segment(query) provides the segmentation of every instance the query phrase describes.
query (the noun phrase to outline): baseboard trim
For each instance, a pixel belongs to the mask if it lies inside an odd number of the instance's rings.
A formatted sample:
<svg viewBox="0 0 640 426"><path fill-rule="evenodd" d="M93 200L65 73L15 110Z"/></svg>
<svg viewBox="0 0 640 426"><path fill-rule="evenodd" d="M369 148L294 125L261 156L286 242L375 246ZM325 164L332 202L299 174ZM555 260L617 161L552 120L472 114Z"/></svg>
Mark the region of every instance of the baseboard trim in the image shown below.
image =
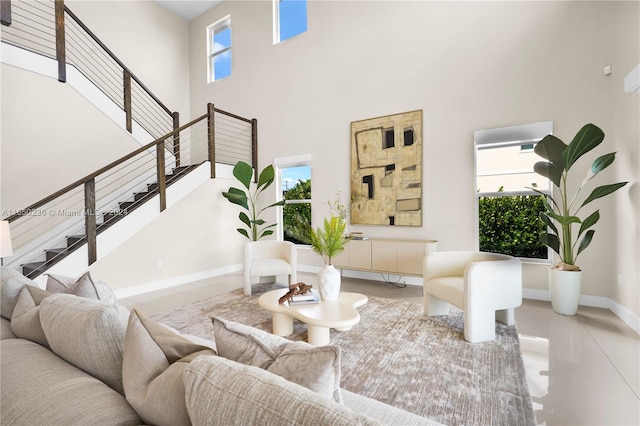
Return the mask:
<svg viewBox="0 0 640 426"><path fill-rule="evenodd" d="M165 280L148 283L124 289L114 290L114 292L117 298L126 298L163 289L171 288L177 286L205 279L239 272L243 270L243 266L241 264L237 264L195 273L171 278Z"/></svg>
<svg viewBox="0 0 640 426"><path fill-rule="evenodd" d="M627 308L610 298L601 296L580 295L579 306L585 306L609 309L622 321L638 334L640 335L640 318ZM550 301L549 291L545 290L531 289L523 289L523 298L528 299L535 300Z"/></svg>
<svg viewBox="0 0 640 426"><path fill-rule="evenodd" d="M579 305L584 306L603 308L610 308L611 304L611 299L607 297L584 295L580 295ZM550 295L548 290L530 289L523 288L523 298L533 300L550 301Z"/></svg>
<svg viewBox="0 0 640 426"><path fill-rule="evenodd" d="M610 305L609 309L625 323L639 335L640 335L640 318L627 308L621 305L613 299L610 299Z"/></svg>
<svg viewBox="0 0 640 426"><path fill-rule="evenodd" d="M533 300L550 301L550 297L549 292L545 290L529 289L523 288L523 298Z"/></svg>

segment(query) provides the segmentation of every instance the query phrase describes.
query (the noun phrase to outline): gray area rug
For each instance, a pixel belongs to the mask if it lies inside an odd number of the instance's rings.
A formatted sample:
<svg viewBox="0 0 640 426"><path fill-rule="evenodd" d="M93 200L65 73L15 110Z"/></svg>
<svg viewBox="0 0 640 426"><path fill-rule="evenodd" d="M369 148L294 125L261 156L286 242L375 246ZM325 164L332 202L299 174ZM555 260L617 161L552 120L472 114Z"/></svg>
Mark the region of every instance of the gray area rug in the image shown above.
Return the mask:
<svg viewBox="0 0 640 426"><path fill-rule="evenodd" d="M470 344L464 340L462 313L430 318L424 315L422 306L418 304L369 296L369 303L358 309L362 320L349 331L331 331L331 344L341 346L342 388L372 398L448 425L535 425L535 419L521 355L518 334L515 327L497 323L497 339L493 342ZM261 293L281 287L267 284L253 286L253 296L244 296L241 289L156 315L152 317L183 332L214 340L213 329L209 316L215 315L271 332L271 314L258 306L257 299ZM292 340L307 340L306 326L294 319L294 333L287 337Z"/></svg>

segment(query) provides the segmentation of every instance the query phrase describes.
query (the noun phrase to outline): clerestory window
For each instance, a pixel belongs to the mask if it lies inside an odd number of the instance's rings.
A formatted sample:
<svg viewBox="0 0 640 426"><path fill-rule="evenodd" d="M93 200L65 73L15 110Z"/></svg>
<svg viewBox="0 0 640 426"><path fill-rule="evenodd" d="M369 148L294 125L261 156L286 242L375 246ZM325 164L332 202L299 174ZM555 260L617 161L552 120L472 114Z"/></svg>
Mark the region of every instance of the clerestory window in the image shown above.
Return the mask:
<svg viewBox="0 0 640 426"><path fill-rule="evenodd" d="M307 0L273 0L274 41L274 45L307 31Z"/></svg>

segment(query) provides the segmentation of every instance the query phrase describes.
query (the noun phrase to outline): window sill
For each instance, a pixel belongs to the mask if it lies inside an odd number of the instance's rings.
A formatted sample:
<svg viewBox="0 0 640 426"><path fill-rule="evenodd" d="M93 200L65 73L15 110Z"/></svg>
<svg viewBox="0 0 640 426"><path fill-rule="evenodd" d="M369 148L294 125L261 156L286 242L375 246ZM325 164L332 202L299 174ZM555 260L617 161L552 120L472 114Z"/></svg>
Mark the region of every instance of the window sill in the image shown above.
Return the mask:
<svg viewBox="0 0 640 426"><path fill-rule="evenodd" d="M543 259L523 258L518 258L523 264L527 264L542 265L550 266L554 263L549 259Z"/></svg>

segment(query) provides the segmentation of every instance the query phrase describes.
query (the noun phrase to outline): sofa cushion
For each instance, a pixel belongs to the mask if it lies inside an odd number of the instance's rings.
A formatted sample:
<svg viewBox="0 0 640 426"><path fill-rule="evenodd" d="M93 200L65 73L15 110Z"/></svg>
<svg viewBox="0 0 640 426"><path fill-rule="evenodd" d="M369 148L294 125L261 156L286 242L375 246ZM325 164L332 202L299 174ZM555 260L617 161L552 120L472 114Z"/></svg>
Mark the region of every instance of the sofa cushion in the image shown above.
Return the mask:
<svg viewBox="0 0 640 426"><path fill-rule="evenodd" d="M294 342L258 329L217 317L213 317L214 333L219 355L237 362L258 367L333 399L338 402L342 402L340 390L340 347L327 345L317 347L304 342Z"/></svg>
<svg viewBox="0 0 640 426"><path fill-rule="evenodd" d="M126 399L146 423L159 426L166 425L191 425L185 402L185 393L182 373L191 360L200 355L216 356L216 352L210 348L213 344L206 346L196 344L167 327L150 319L134 308L130 315L125 339L123 369L123 382Z"/></svg>
<svg viewBox="0 0 640 426"><path fill-rule="evenodd" d="M68 277L59 275L47 274L47 279L46 290L55 293L63 293L72 294L81 297L91 298L113 303L117 300L113 291L106 283L92 278L89 271L76 278Z"/></svg>
<svg viewBox="0 0 640 426"><path fill-rule="evenodd" d="M15 270L2 266L0 270L0 316L9 320L10 321L21 290L23 286L30 285L38 287L36 283L26 277Z"/></svg>
<svg viewBox="0 0 640 426"><path fill-rule="evenodd" d="M375 419L386 425L410 425L443 426L437 422L389 405L374 399L347 391L343 390L344 405L355 411L365 413L370 417Z"/></svg>
<svg viewBox="0 0 640 426"><path fill-rule="evenodd" d="M167 325L163 323L158 322L157 324L175 333L188 340L192 343L198 345L204 346L212 350L217 354L217 350L215 342L206 339L198 336L185 333L181 333L180 331L173 327ZM142 313L138 311L138 314L143 315Z"/></svg>
<svg viewBox="0 0 640 426"><path fill-rule="evenodd" d="M42 327L50 347L55 353L68 362L101 380L123 395L122 376L122 362L124 341L129 311L120 305L92 299L83 298L68 294L54 294L43 300L40 306L40 316Z"/></svg>
<svg viewBox="0 0 640 426"><path fill-rule="evenodd" d="M33 342L21 339L10 339L0 342L2 355L0 369L1 375L2 425L137 425L143 422L126 401L124 397L100 381L66 362L47 349Z"/></svg>
<svg viewBox="0 0 640 426"><path fill-rule="evenodd" d="M1 317L0 318L0 339L15 339L16 337L11 328L11 324L10 321L5 318Z"/></svg>
<svg viewBox="0 0 640 426"><path fill-rule="evenodd" d="M46 337L42 328L40 317L40 303L47 297L54 294L33 286L24 286L21 291L12 316L11 327L15 335L19 338L27 339L35 342L45 347L49 347Z"/></svg>
<svg viewBox="0 0 640 426"><path fill-rule="evenodd" d="M257 367L242 364L220 357L198 357L185 369L184 378L187 407L193 426L236 425L373 425L382 424L361 413L358 413L310 390Z"/></svg>

